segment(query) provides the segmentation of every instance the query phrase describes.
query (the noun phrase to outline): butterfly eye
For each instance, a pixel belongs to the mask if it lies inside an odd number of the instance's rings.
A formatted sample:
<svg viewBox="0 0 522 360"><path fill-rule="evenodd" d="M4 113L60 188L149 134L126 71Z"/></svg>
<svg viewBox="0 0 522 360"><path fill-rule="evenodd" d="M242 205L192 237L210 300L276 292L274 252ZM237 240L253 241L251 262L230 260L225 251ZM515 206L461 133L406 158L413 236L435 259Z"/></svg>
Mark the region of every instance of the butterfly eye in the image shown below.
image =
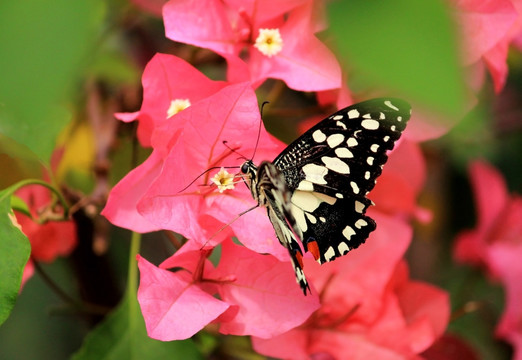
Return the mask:
<svg viewBox="0 0 522 360"><path fill-rule="evenodd" d="M240 169L243 174L247 174L249 169L249 165L248 162L245 162L241 167L241 169Z"/></svg>

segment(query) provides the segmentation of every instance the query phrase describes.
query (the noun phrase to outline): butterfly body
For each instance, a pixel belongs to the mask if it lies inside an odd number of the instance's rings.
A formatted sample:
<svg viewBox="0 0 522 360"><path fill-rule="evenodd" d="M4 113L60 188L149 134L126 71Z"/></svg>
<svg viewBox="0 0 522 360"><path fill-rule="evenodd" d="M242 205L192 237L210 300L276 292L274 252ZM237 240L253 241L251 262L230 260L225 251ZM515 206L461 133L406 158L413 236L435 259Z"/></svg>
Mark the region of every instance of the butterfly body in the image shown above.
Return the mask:
<svg viewBox="0 0 522 360"><path fill-rule="evenodd" d="M361 245L376 227L375 221L364 214L372 202L366 196L373 188L387 158L387 152L392 149L405 127L411 112L409 104L399 99L382 98L367 101L347 107L321 121L288 146L273 162L264 161L257 167L250 159L242 165L241 171L248 176L246 182L259 206L265 206L278 239L289 251L297 281L305 294L309 288L303 270L302 251L297 238L302 243L305 251L309 251L319 263L327 262L345 254Z"/></svg>

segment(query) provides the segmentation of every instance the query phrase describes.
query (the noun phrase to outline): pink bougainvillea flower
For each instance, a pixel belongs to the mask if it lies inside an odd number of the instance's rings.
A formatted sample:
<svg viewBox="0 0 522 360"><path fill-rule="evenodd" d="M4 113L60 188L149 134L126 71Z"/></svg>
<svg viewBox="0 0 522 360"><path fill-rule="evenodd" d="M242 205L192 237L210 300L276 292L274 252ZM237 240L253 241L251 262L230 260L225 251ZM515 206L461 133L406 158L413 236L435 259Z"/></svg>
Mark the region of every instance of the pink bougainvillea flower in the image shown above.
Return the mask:
<svg viewBox="0 0 522 360"><path fill-rule="evenodd" d="M501 320L497 328L497 335L511 343L515 349L514 359L522 359L522 309L520 305L522 301L522 268L520 259L522 258L522 198L518 195L509 195L504 180L499 172L486 163L477 161L470 165L470 176L475 195L478 214L478 223L475 229L462 232L456 239L454 254L457 261L480 266L485 268L490 276L500 281L505 288L506 294L506 306Z"/></svg>
<svg viewBox="0 0 522 360"><path fill-rule="evenodd" d="M183 124L183 129L176 141L169 149L168 155L164 158L161 171L138 203L138 210L147 220L167 229L180 233L189 238L204 239L201 230L209 231L207 235L218 232L220 227L230 223L230 228L243 244L253 250L264 253L271 253L283 259L289 257L276 239L265 209L258 208L249 212L232 223L239 213L253 207L255 203L248 189L241 183L233 189L220 193L216 185L202 186L202 184L211 184L210 177L219 171L222 166L239 166L246 160L230 149L236 150L243 156L250 158L255 154L254 161L258 163L260 159L272 159L284 148L283 144L272 137L262 128L259 134L259 128L261 124L257 102L254 92L248 83L243 83L226 87L217 93L180 113L177 121ZM171 131L177 124L167 122L153 138L153 144L164 144L169 142ZM219 221L219 225L208 223L208 215ZM200 177L204 171L213 167L217 168L214 173L207 173ZM257 144L258 133L260 138Z"/></svg>
<svg viewBox="0 0 522 360"><path fill-rule="evenodd" d="M339 88L341 84L341 74L340 67L333 53L315 36L315 32L322 28L322 17L316 15L317 6L312 0L260 1L235 1L231 0L220 2L209 0L198 1L186 0L171 0L162 8L167 37L173 40L211 49L226 58L229 64L229 81L244 81L249 80L257 86L268 78L282 79L291 88L304 91L316 91Z"/></svg>
<svg viewBox="0 0 522 360"><path fill-rule="evenodd" d="M365 245L334 262L320 266L310 259L305 259L309 280L320 295L322 306L302 325L279 336L268 339L253 338L254 349L260 353L269 356L289 359L332 358L347 359L397 359L412 358L426 349L444 332L449 319L449 304L447 294L431 285L409 280L406 265L401 259L411 239L411 228L403 223L383 215L372 214L379 225Z"/></svg>
<svg viewBox="0 0 522 360"><path fill-rule="evenodd" d="M522 4L516 1L503 0L497 1L469 0L454 0L461 34L463 49L463 61L465 65L470 65L484 63L489 69L497 92L503 88L507 75L508 70L506 60L509 45L520 31L522 25L522 21L515 5L522 11Z"/></svg>
<svg viewBox="0 0 522 360"><path fill-rule="evenodd" d="M69 255L75 247L77 243L76 227L74 221L48 221L40 224L36 221L42 217L45 211L53 211L49 208L51 205L51 196L49 190L39 185L29 185L17 190L16 195L22 199L27 204L31 217L20 212L15 212L16 220L24 233L28 238L31 244L31 256L24 269L22 281L22 286L31 278L34 272L34 268L33 259L39 261L48 262L52 262L56 257Z"/></svg>
<svg viewBox="0 0 522 360"><path fill-rule="evenodd" d="M210 80L190 64L176 56L164 54L156 54L148 63L142 76L143 94L143 101L140 111L133 113L117 113L116 117L125 122L139 120L138 133L138 139L143 146L151 146L150 139L155 129L166 122L175 122L177 113L200 100L208 97L226 86L226 82Z"/></svg>
<svg viewBox="0 0 522 360"><path fill-rule="evenodd" d="M39 219L44 211L48 210L52 200L49 190L39 185L29 185L17 190L16 195L26 202L31 213L32 218L22 213L16 212L16 218L24 233L28 238L31 244L31 257L39 261L50 262L59 256L66 256L73 250L77 243L76 228L74 221L48 221L42 224L35 221L35 219Z"/></svg>
<svg viewBox="0 0 522 360"><path fill-rule="evenodd" d="M228 241L223 243L220 261L216 270L206 258L209 252L196 249L193 242L185 245L193 250L181 249L157 268L139 256L138 260L141 277L138 297L149 336L166 341L189 338L212 321L220 323L220 332L224 334L243 335L253 335L261 337L269 337L278 335L303 323L319 306L317 295L304 298L291 271L286 271L291 265L286 262L282 262L269 255L261 255Z"/></svg>
<svg viewBox="0 0 522 360"><path fill-rule="evenodd" d="M199 245L213 245L226 236L219 230L228 224L240 241L252 250L275 255L282 259L288 258L286 251L278 242L264 209L259 208L251 211L234 221L238 214L254 206L255 202L246 186L239 184L233 189L221 192L209 179L223 166L240 166L244 161L236 151L249 158L255 154L254 161L271 160L284 148L284 144L269 135L264 128L258 129L261 124L257 100L248 82L225 87L213 95L194 104L178 114L175 122L165 122L154 134L152 141L155 150L149 158L120 182L113 190L103 213L110 221L120 226L137 231L149 231L157 229L167 229L207 243ZM215 172L203 173L212 167L216 167ZM209 238L216 234L221 235L208 242ZM156 152L157 147L163 150Z"/></svg>

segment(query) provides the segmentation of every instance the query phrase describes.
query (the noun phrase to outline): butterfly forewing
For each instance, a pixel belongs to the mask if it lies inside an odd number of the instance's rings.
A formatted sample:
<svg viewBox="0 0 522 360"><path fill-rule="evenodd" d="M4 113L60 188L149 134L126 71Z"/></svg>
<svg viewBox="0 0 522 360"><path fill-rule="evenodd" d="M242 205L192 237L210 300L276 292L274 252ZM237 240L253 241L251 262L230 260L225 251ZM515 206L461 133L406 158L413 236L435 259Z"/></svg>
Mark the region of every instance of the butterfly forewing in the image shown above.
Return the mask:
<svg viewBox="0 0 522 360"><path fill-rule="evenodd" d="M342 109L314 126L291 144L271 163L264 162L255 176L251 176L251 185L256 188L252 193L259 203L268 207L269 216L280 242L289 249L296 272L297 279L306 295L306 280L302 271L301 254L294 235L301 239L306 251L310 251L317 260L322 263L343 255L362 244L376 227L375 222L364 214L372 202L365 196L373 188L387 158L387 151L391 150L405 128L411 112L409 104L399 99L383 98L367 101ZM280 182L284 179L284 186L271 182ZM293 234L288 233L285 228L292 228ZM260 194L265 194L265 199L259 199Z"/></svg>

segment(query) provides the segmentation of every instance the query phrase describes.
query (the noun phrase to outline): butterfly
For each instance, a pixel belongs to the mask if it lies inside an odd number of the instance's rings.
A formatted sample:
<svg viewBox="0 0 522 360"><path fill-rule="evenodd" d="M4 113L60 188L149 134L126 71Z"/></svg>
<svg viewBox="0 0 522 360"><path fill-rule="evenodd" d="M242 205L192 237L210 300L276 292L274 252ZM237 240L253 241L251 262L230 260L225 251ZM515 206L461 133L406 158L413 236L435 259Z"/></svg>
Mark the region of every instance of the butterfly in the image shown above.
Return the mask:
<svg viewBox="0 0 522 360"><path fill-rule="evenodd" d="M303 253L297 239L301 242L305 252L310 252L319 263L330 262L363 244L371 232L376 229L376 222L365 214L368 207L373 204L367 197L388 158L387 153L400 137L411 115L411 107L406 101L393 98L378 98L355 104L338 111L318 123L289 145L272 161L263 161L257 166L250 160L245 161L240 168L246 183L258 205L266 207L268 215L279 241L289 252L297 281L306 296L310 289L303 270Z"/></svg>

